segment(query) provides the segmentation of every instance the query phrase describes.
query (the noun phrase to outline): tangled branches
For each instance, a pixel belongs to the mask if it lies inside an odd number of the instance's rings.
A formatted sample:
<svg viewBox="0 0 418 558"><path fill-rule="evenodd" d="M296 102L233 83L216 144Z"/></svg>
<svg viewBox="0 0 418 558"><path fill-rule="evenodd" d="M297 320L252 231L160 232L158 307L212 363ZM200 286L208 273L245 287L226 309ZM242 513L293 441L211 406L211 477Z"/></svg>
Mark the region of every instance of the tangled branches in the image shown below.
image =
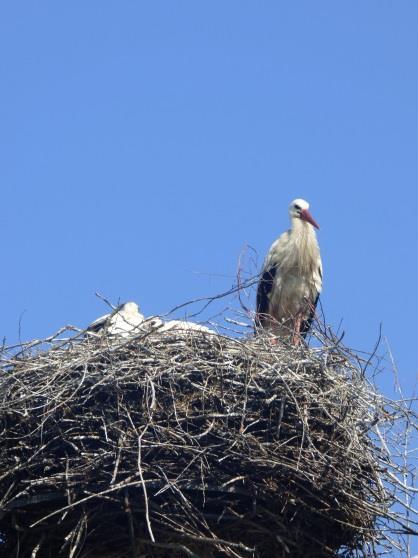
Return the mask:
<svg viewBox="0 0 418 558"><path fill-rule="evenodd" d="M129 340L81 337L52 345L48 351L5 358L0 378L0 421L2 441L0 460L0 555L23 558L50 557L217 557L294 557L371 556L381 544L394 549L397 537L415 531L404 504L409 489L402 476L402 464L391 455L398 422L412 416L405 406L382 398L364 378L361 362L330 340L318 349L272 345L266 336L241 340L191 331L141 334Z"/></svg>

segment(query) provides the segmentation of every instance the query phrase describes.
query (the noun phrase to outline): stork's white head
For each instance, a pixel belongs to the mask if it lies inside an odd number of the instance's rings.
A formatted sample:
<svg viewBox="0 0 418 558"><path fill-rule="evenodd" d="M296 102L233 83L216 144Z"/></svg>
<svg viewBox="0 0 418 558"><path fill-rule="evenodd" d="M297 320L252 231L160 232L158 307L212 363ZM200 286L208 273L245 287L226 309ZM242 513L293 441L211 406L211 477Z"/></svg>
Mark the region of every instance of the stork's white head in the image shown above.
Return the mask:
<svg viewBox="0 0 418 558"><path fill-rule="evenodd" d="M313 218L309 211L309 203L302 199L296 199L292 201L289 207L289 214L291 219L299 219L308 223L309 223L316 228L319 229L319 226Z"/></svg>
<svg viewBox="0 0 418 558"><path fill-rule="evenodd" d="M138 314L139 312L139 307L137 303L133 302L128 302L124 304L123 305L121 310L125 313L131 315Z"/></svg>

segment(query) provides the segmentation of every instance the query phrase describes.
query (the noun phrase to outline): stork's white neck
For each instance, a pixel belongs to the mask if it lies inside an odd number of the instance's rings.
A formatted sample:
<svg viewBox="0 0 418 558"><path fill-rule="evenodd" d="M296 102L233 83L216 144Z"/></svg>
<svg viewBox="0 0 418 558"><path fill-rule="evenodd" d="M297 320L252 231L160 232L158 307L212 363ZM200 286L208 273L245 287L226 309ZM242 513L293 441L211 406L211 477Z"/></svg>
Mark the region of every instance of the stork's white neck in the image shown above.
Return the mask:
<svg viewBox="0 0 418 558"><path fill-rule="evenodd" d="M299 269L308 272L312 267L316 265L319 258L319 248L314 227L309 223L298 218L293 218L291 221L292 226L290 233L289 242L292 246L291 253L294 260L294 265Z"/></svg>
<svg viewBox="0 0 418 558"><path fill-rule="evenodd" d="M292 218L291 221L291 231L292 233L301 234L310 234L314 237L316 238L315 230L313 226L309 223L307 221L303 220L300 218Z"/></svg>

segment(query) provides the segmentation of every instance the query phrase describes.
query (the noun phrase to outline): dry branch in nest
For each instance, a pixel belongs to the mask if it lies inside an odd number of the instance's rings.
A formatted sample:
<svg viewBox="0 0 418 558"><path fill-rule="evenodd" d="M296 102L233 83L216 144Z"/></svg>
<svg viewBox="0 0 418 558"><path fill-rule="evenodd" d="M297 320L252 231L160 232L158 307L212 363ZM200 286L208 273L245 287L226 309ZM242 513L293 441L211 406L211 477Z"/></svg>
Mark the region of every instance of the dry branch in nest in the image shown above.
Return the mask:
<svg viewBox="0 0 418 558"><path fill-rule="evenodd" d="M0 494L1 502L0 555L23 558L56 557L130 558L149 557L294 557L371 556L381 542L393 549L398 535L414 531L404 506L393 512L392 505L409 494L400 463L390 455L397 420L413 416L396 403L384 400L364 378L361 363L330 339L319 348L272 346L267 336L242 340L190 331L143 334L128 340L77 337L66 342L53 342L50 350L5 357L0 380L0 413L2 444L0 459Z"/></svg>

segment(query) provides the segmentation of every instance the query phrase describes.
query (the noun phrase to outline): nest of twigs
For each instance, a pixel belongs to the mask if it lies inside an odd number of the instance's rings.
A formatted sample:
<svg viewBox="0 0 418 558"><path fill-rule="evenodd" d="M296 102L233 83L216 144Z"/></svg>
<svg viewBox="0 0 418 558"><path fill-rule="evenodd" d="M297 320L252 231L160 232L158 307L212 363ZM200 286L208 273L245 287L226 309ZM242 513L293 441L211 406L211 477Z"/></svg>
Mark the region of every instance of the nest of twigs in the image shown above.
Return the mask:
<svg viewBox="0 0 418 558"><path fill-rule="evenodd" d="M0 555L20 558L91 557L125 558L156 557L297 557L370 556L381 542L388 530L409 533L405 515L390 510L398 494L398 464L392 461L383 435L399 415L399 408L378 395L364 377L362 364L332 340L315 349L272 344L267 336L241 340L195 332L156 332L127 339L81 337L53 344L48 351L27 352L5 357L0 380L0 422L2 441L0 460Z"/></svg>

